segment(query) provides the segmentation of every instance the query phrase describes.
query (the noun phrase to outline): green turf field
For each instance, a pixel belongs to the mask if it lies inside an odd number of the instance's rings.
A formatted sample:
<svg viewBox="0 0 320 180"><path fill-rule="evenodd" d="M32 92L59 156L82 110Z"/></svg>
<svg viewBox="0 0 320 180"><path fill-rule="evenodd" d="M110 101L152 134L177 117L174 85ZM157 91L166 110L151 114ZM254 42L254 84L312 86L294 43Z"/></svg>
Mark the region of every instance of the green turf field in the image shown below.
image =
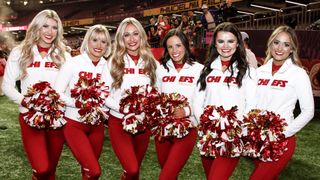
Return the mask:
<svg viewBox="0 0 320 180"><path fill-rule="evenodd" d="M19 125L17 118L18 114L17 105L14 104L5 97L0 97L0 180L22 180L31 179L31 169L25 155L21 141ZM297 136L297 147L294 155L289 164L282 173L279 179L294 180L309 179L320 180L320 120L319 116L309 123ZM100 159L100 163L102 167L102 173L101 180L118 180L121 173L121 167L111 148L110 142L106 130L106 135L104 147L102 155ZM60 159L57 171L57 180L77 180L81 179L79 165L70 152L66 145ZM153 141L151 139L147 154L142 165L140 178L143 180L149 180L157 179L159 172L159 166L156 157ZM178 179L187 180L196 180L205 179L197 149L195 148L193 153L180 175ZM240 162L233 174L231 180L244 180L248 178L253 168L251 161L245 158L241 158Z"/></svg>

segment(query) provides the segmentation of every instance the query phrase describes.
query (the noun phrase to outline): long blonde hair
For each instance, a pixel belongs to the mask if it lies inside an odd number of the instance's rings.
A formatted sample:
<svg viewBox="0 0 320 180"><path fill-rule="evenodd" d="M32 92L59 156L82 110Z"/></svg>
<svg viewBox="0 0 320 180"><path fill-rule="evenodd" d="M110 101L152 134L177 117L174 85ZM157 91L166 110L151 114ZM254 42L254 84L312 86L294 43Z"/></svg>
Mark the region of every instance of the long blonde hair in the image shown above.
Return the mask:
<svg viewBox="0 0 320 180"><path fill-rule="evenodd" d="M298 52L299 54L299 48L298 40L297 36L295 32L291 27L283 25L284 26L280 26L273 31L268 40L267 45L266 55L266 59L264 63L267 63L272 57L271 51L273 42L278 35L283 32L287 33L290 39L290 43L292 50L292 52L289 56L291 57L293 63L299 66L303 65L302 64L299 57Z"/></svg>
<svg viewBox="0 0 320 180"><path fill-rule="evenodd" d="M114 81L111 86L115 88L120 88L123 81L125 63L124 61L124 57L127 52L126 49L123 36L125 31L125 28L130 24L134 25L138 30L141 38L139 52L140 57L144 60L145 65L144 66L144 73L150 77L151 85L154 85L156 81L156 63L153 55L150 49L150 46L147 41L147 37L145 32L142 26L139 21L132 17L128 17L130 18L125 18L120 24L117 30L115 37L115 42L112 57L111 56L112 64L111 75Z"/></svg>
<svg viewBox="0 0 320 180"><path fill-rule="evenodd" d="M27 30L25 39L22 42L20 46L21 48L21 56L20 67L22 71L20 78L21 79L25 78L27 75L27 67L32 64L34 56L32 48L39 42L40 38L39 32L41 27L45 24L48 19L52 19L56 21L58 29L57 36L54 40L53 43L52 49L49 54L54 64L55 64L59 69L64 62L65 62L65 58L64 56L66 51L66 47L64 43L63 42L63 28L62 23L59 17L55 11L53 10L48 10L48 9L40 12L35 16L29 25Z"/></svg>
<svg viewBox="0 0 320 180"><path fill-rule="evenodd" d="M88 46L89 40L96 37L100 34L104 34L106 38L107 42L107 48L105 53L104 56L105 57L107 58L111 53L111 38L109 32L106 27L100 24L98 24L91 27L90 27L85 36L81 46L80 51L82 53L87 52L88 54Z"/></svg>

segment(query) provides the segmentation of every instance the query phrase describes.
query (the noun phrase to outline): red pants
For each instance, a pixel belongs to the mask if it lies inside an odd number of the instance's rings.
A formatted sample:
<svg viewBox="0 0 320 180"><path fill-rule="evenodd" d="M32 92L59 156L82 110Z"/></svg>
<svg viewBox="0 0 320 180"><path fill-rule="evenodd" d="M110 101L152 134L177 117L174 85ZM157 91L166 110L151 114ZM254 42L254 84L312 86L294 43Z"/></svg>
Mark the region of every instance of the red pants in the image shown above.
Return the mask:
<svg viewBox="0 0 320 180"><path fill-rule="evenodd" d="M262 180L260 179L267 180L273 180L278 178L278 176L288 163L292 156L294 152L296 145L296 137L294 136L288 138L288 144L287 146L288 150L284 152L284 153L278 161L270 162L257 161L259 162L257 163L255 163L255 168L253 172L250 177L250 180Z"/></svg>
<svg viewBox="0 0 320 180"><path fill-rule="evenodd" d="M175 138L172 140L165 140L160 142L160 141L155 140L156 149L158 160L160 164L161 168L161 170L159 178L161 180L176 180L180 172L184 166L192 152L196 141L197 136L197 132L196 128L192 128L194 129L191 129L188 135L182 138Z"/></svg>
<svg viewBox="0 0 320 180"><path fill-rule="evenodd" d="M67 143L73 154L82 167L82 179L98 179L101 174L101 168L99 163L99 159L102 151L104 139L104 128L103 123L97 126L84 124L67 118L66 117L67 123L64 127L63 130Z"/></svg>
<svg viewBox="0 0 320 180"><path fill-rule="evenodd" d="M110 116L108 122L109 136L112 147L116 155L119 160L124 172L121 179L132 180L130 179L139 180L139 170L143 159L147 150L151 133L149 129L143 133L139 133L134 135L127 132L123 130L122 120L111 115Z"/></svg>
<svg viewBox="0 0 320 180"><path fill-rule="evenodd" d="M202 164L205 171L206 176L208 180L215 180L213 179L222 180L228 180L232 174L240 158L231 158L221 157L213 158L209 157L201 156Z"/></svg>
<svg viewBox="0 0 320 180"><path fill-rule="evenodd" d="M22 114L20 114L19 119L21 130L21 134L24 147L27 156L33 170L33 175L32 179L43 180L55 180L55 175L56 167L58 163L63 147L64 141L63 131L61 129L55 130L39 130L35 128L30 127L24 122Z"/></svg>

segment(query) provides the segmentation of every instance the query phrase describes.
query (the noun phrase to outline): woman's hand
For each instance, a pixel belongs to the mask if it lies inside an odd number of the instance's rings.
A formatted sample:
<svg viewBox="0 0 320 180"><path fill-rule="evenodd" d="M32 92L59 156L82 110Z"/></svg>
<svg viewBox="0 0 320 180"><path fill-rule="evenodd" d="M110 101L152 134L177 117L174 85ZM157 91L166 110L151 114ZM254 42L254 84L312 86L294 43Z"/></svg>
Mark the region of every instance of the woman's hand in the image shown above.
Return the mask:
<svg viewBox="0 0 320 180"><path fill-rule="evenodd" d="M185 108L176 108L173 113L173 116L176 118L182 118L186 117L186 113L184 109Z"/></svg>

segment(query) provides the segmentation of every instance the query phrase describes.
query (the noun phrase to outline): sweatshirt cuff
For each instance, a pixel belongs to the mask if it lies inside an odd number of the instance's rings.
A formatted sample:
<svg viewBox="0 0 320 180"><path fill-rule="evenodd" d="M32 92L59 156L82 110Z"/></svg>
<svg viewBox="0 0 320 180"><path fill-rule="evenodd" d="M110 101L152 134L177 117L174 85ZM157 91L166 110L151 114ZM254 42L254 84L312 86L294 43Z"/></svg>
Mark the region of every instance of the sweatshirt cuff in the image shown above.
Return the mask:
<svg viewBox="0 0 320 180"><path fill-rule="evenodd" d="M184 106L184 109L186 117L190 116L191 114L191 110L190 106L186 106L185 108Z"/></svg>

